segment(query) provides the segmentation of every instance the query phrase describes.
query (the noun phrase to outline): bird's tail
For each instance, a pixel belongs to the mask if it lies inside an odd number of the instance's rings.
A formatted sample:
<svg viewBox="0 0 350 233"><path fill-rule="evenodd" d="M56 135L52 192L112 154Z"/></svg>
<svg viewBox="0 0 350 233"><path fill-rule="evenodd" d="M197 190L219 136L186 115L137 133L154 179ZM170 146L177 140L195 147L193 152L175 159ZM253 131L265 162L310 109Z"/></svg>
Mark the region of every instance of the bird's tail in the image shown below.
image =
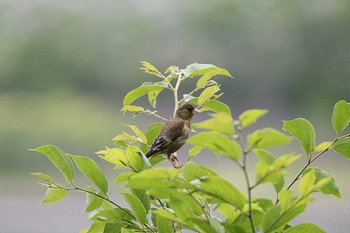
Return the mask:
<svg viewBox="0 0 350 233"><path fill-rule="evenodd" d="M153 155L155 151L151 149L146 153L145 157L146 156L148 158L149 158Z"/></svg>

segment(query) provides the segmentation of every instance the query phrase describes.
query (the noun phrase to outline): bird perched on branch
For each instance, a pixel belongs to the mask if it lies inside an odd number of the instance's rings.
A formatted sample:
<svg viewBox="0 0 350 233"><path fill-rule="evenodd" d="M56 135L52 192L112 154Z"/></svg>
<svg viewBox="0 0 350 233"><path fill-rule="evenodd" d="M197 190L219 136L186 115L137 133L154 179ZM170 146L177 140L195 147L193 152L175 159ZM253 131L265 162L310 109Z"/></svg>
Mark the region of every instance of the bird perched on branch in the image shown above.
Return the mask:
<svg viewBox="0 0 350 233"><path fill-rule="evenodd" d="M179 150L185 143L189 136L192 117L199 111L189 103L185 103L176 110L175 116L167 121L159 134L151 146L150 150L147 152L146 157L148 158L155 155L162 154L166 154L169 160L175 168L178 168L178 160L177 156L175 152Z"/></svg>

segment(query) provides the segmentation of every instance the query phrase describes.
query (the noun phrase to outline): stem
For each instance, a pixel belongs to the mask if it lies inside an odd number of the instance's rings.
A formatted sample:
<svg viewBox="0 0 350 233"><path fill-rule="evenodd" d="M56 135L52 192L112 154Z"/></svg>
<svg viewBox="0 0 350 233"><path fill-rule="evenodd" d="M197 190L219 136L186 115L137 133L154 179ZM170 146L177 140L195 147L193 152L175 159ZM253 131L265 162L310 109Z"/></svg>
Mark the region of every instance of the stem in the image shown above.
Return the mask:
<svg viewBox="0 0 350 233"><path fill-rule="evenodd" d="M331 145L317 154L317 155L312 158L310 154L310 156L308 156L308 162L306 164L298 174L293 180L287 188L286 190L288 190L294 185L296 181L300 179L302 174L309 166L309 165L326 152L339 140L350 136L350 133L342 136L337 136L333 141ZM277 198L276 204L277 204L279 200Z"/></svg>
<svg viewBox="0 0 350 233"><path fill-rule="evenodd" d="M154 116L164 121L167 121L167 119L159 115L154 112L150 111L146 110L148 111L143 112L143 113Z"/></svg>
<svg viewBox="0 0 350 233"><path fill-rule="evenodd" d="M190 96L199 90L203 88L203 86L199 87L197 87L191 91L188 95L189 96ZM186 99L185 97L183 98L179 101L179 104L183 103Z"/></svg>
<svg viewBox="0 0 350 233"><path fill-rule="evenodd" d="M292 205L284 212L277 218L276 219L269 227L265 232L268 233L273 226L274 225L283 218L286 214L300 203L304 198L309 197L307 196L311 194L309 192L307 195L300 197L300 199L296 201L297 202Z"/></svg>
<svg viewBox="0 0 350 233"><path fill-rule="evenodd" d="M131 213L124 208L119 205L111 200L106 196L106 197L103 196L88 190L81 188L77 186L72 182L71 184L72 184L74 188L63 188L69 191L76 190L87 193L94 195L106 201L107 201L113 205L119 208L127 214L133 218L135 218ZM150 230L150 231L155 232L156 232L152 227L147 224L144 224L144 226ZM62 187L57 186L60 188L62 188Z"/></svg>
<svg viewBox="0 0 350 233"><path fill-rule="evenodd" d="M241 127L238 126L240 125L236 125L236 127L235 127L237 132L238 140L243 149L243 155L242 164L238 163L242 170L243 170L247 188L248 198L248 209L249 207L248 216L252 230L252 233L254 233L256 232L255 227L253 216L252 203L252 190L254 187L255 186L251 186L247 169L247 155L248 155L250 150L246 149L245 143L244 142L241 136Z"/></svg>
<svg viewBox="0 0 350 233"><path fill-rule="evenodd" d="M85 189L81 188L77 186L73 183L72 184L74 188L66 188L66 189L71 191L72 190L76 190L87 193L94 195L102 199L107 201L113 205L119 208L129 215L130 216L134 218L134 216L125 209L116 203L111 200L107 197L105 197L101 195Z"/></svg>
<svg viewBox="0 0 350 233"><path fill-rule="evenodd" d="M178 108L179 101L178 100L178 91L180 84L182 80L182 74L181 70L178 74L176 85L174 89L173 88L174 98L174 118L176 113L176 112Z"/></svg>

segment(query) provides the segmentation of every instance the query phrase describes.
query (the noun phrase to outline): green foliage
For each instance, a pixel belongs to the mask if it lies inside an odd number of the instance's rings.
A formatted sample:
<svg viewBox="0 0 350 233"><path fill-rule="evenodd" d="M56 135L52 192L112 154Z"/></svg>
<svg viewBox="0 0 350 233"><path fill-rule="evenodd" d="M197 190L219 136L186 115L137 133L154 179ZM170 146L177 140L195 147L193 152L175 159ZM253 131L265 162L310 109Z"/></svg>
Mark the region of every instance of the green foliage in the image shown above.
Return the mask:
<svg viewBox="0 0 350 233"><path fill-rule="evenodd" d="M179 168L153 167L165 159L160 155L147 159L145 154L164 125L159 122L150 124L143 131L135 125L127 125L130 132L123 132L114 138L116 147L103 149L97 153L99 157L115 166L121 173L115 178L115 183L122 184L126 191L121 193L125 204L116 203L108 196L108 182L103 172L94 160L85 156L76 156L65 153L55 146L43 146L32 150L44 154L59 169L67 181L67 185L60 184L48 175L38 172L32 174L41 179L48 189L42 203L56 202L63 198L71 191L77 190L86 193L85 212L89 213L89 220L93 222L90 228L82 231L86 233L103 232L158 232L163 233L180 232L184 230L219 233L232 232L246 233L301 232L325 232L309 222L294 226L289 225L294 218L305 211L309 203L313 201L312 194L317 192L342 198L333 176L320 168L310 166L315 160L328 151L332 150L350 158L350 134L342 134L350 122L349 104L341 100L335 105L332 120L336 135L335 139L316 144L315 130L310 122L302 118L298 118L284 122L283 130L295 137L304 151L307 159L306 164L294 178L289 185L285 185L286 170L302 155L288 152L284 154L276 155L267 150L271 147L288 144L293 138L271 127L255 130L244 139L242 133L259 119L266 114L268 110L254 109L245 111L235 120L229 107L217 99L223 94L217 94L220 90L220 85L212 79L216 75L232 77L227 70L208 64L192 64L183 69L173 66L169 67L164 74L148 62L142 62L142 69L158 79L156 83L148 82L126 94L123 103L122 111L136 114L143 113L163 120L167 119L148 109L131 104L138 99L146 95L152 108L155 108L158 94L166 90L172 92L174 97L174 110L183 103L187 101L198 106L201 112L210 111L206 120L191 125L198 131L187 142L195 146L189 150L189 159ZM247 190L243 191L208 167L189 161L194 156L200 156L204 148L219 156L224 156L242 171L247 184ZM255 188L266 183L271 183L276 191L277 200L265 198L251 198ZM188 79L199 77L194 89L180 99L178 95L180 84ZM83 188L75 184L73 162L94 187L90 186ZM255 183L251 183L250 173L247 168L247 157L256 154L258 161L255 166ZM298 184L298 194L294 193L291 188ZM217 211L221 213L221 219L217 215Z"/></svg>

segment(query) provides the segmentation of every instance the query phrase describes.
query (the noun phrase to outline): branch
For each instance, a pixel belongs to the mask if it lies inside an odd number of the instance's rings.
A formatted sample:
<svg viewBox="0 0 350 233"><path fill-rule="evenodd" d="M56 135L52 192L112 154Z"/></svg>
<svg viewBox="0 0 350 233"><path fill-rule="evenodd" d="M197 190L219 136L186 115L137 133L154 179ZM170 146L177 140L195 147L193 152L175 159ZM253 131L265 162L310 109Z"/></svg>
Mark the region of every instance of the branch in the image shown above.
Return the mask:
<svg viewBox="0 0 350 233"><path fill-rule="evenodd" d="M237 133L238 140L240 144L243 149L243 160L241 164L238 161L238 163L242 170L243 170L247 188L248 198L248 208L249 206L248 216L252 230L253 233L255 233L256 232L255 227L253 216L252 203L252 189L255 187L250 185L249 177L247 169L247 154L248 156L250 150L246 149L245 143L244 142L240 134L242 129L239 124L235 124L235 126Z"/></svg>
<svg viewBox="0 0 350 233"><path fill-rule="evenodd" d="M314 156L316 157L311 158L311 156L308 157L308 162L306 164L298 174L293 180L287 188L286 190L289 190L294 184L297 180L299 180L302 174L309 166L309 165L326 152L331 149L334 144L339 140L350 136L350 133L342 136L338 136L332 141L331 145L320 152L316 155ZM278 203L279 200L277 199L276 203Z"/></svg>
<svg viewBox="0 0 350 233"><path fill-rule="evenodd" d="M190 92L186 97L182 98L179 102L179 104L181 104L185 101L187 97L192 95L199 90L203 88L203 86L199 86L201 87L197 87Z"/></svg>
<svg viewBox="0 0 350 233"><path fill-rule="evenodd" d="M153 111L153 112L147 109L145 112L141 112L144 113L145 113L145 114L153 116L158 118L164 121L165 121L169 120L167 119L166 118L159 115L154 112L156 111Z"/></svg>
<svg viewBox="0 0 350 233"><path fill-rule="evenodd" d="M174 111L173 116L175 117L176 112L178 108L179 101L178 100L178 92L180 84L182 80L182 73L181 71L178 73L176 85L174 89L173 88L174 96Z"/></svg>

